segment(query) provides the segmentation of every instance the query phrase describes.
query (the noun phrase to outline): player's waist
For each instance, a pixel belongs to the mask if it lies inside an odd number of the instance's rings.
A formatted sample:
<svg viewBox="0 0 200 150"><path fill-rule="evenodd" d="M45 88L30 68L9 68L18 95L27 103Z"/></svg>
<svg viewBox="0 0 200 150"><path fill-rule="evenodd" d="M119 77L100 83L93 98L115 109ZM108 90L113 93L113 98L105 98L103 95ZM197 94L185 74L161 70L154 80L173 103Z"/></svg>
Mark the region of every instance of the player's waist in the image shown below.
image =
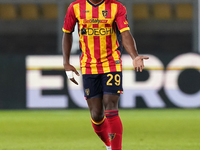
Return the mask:
<svg viewBox="0 0 200 150"><path fill-rule="evenodd" d="M91 68L99 66L103 66L107 67L112 66L121 65L121 59L117 59L115 60L110 60L99 62L101 61L81 61L80 63L81 67L90 67Z"/></svg>
<svg viewBox="0 0 200 150"><path fill-rule="evenodd" d="M122 71L122 66L121 64L117 64L114 63L110 64L82 64L81 66L81 70L82 74L99 74L111 72L118 72Z"/></svg>
<svg viewBox="0 0 200 150"><path fill-rule="evenodd" d="M101 55L95 54L97 55L95 58L95 55L88 54L84 53L83 52L80 60L81 64L88 64L92 65L105 64L117 64L121 63L121 58L117 51L112 52L114 53L111 52L109 55L109 53L107 54L105 53Z"/></svg>

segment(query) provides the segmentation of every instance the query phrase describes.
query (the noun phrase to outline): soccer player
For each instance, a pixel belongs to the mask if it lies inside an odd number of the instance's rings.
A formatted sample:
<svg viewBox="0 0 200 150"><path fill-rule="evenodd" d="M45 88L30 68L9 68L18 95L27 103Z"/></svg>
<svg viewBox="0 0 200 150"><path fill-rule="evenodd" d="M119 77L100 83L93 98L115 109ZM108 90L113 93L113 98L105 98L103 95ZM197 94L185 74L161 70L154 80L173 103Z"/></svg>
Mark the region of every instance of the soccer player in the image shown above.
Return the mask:
<svg viewBox="0 0 200 150"><path fill-rule="evenodd" d="M143 68L144 68L143 59L148 59L148 57L138 55L134 38L132 36L128 24L126 9L121 3L115 0L77 0L70 5L66 14L63 29L64 32L63 37L63 48L64 68L69 79L76 84L78 84L74 78L72 73L79 74L75 68L69 62L72 43L72 32L77 21L78 23L79 33L80 43L79 41L81 52L80 61L81 71L83 79L84 94L91 114L91 122L95 132L99 136L106 146L107 150L122 150L122 136L123 130L122 123L118 114L118 104L120 93L123 93L122 84L122 64L120 56L121 54L121 43L123 45L133 61L133 65L135 70L142 72Z"/></svg>

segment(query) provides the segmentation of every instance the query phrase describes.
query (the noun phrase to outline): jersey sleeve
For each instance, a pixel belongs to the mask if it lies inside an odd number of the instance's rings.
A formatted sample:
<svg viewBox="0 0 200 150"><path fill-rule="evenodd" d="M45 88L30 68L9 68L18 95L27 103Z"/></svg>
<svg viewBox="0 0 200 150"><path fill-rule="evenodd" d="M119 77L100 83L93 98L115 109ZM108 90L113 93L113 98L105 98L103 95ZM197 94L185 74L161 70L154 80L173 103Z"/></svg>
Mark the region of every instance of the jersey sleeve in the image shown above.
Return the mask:
<svg viewBox="0 0 200 150"><path fill-rule="evenodd" d="M121 5L123 4L118 4L117 12L115 20L117 24L119 31L122 32L128 30L130 30L128 23L127 11L126 10L125 6Z"/></svg>
<svg viewBox="0 0 200 150"><path fill-rule="evenodd" d="M76 16L75 15L73 5L71 4L68 8L65 18L64 24L63 27L63 32L68 33L69 33L73 32L75 24L76 24L77 20Z"/></svg>

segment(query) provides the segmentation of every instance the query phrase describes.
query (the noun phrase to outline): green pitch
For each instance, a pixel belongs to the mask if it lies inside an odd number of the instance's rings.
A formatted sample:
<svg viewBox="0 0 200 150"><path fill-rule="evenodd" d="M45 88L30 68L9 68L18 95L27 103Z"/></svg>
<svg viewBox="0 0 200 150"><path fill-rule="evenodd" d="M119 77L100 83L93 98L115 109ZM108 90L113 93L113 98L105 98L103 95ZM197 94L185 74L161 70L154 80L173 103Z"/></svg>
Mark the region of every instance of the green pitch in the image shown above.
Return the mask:
<svg viewBox="0 0 200 150"><path fill-rule="evenodd" d="M22 111L0 111L0 150L106 150L103 144L94 132L90 123L90 116L88 110L26 110ZM123 141L123 150L200 150L200 110L196 109L192 110L177 109L153 110L142 109L140 110L120 110L120 115L124 126Z"/></svg>

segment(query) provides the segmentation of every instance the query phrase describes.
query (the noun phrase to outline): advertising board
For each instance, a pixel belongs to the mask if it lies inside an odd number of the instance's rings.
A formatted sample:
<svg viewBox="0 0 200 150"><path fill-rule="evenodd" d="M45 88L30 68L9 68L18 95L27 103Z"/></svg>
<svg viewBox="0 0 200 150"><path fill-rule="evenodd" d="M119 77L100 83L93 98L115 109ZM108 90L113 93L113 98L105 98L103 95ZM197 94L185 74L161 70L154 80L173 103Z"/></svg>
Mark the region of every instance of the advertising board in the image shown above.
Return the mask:
<svg viewBox="0 0 200 150"><path fill-rule="evenodd" d="M169 108L173 107L188 108L196 108L200 107L200 55L193 53L180 54L174 58L165 66L161 60L157 56L146 54L151 58L145 62L145 69L143 73L136 73L133 69L131 58L127 55L122 55L123 69L123 84L124 92L121 96L119 104L120 108ZM68 80L63 69L62 56L26 56L26 104L27 108L87 108L87 103L83 96L82 81L82 77L75 77L79 84L78 86ZM71 63L80 71L79 62L79 56L73 55L70 59Z"/></svg>

